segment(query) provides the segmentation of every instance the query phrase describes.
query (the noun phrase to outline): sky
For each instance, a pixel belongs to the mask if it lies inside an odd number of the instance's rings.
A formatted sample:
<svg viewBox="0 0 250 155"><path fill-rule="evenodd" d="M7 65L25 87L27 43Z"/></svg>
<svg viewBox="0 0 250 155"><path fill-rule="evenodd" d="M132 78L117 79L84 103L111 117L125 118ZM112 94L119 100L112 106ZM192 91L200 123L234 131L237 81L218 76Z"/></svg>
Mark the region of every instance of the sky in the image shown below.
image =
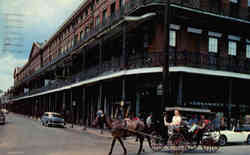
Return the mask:
<svg viewBox="0 0 250 155"><path fill-rule="evenodd" d="M0 0L0 89L5 91L9 88L14 85L13 74L15 67L19 66L23 66L27 61L32 47L32 43L36 41L41 42L48 39L55 33L58 28L79 6L84 0ZM6 46L6 38L15 38L17 39L12 39L7 43L18 44L18 46ZM16 16L16 14L20 15L22 16Z"/></svg>

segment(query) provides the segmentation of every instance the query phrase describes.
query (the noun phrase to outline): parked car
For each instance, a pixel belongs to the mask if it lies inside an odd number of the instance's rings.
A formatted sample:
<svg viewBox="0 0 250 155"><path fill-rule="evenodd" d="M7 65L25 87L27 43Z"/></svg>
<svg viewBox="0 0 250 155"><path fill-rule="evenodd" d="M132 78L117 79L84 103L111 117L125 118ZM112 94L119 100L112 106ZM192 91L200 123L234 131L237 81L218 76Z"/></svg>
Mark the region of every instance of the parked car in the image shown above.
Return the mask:
<svg viewBox="0 0 250 155"><path fill-rule="evenodd" d="M6 118L3 112L1 110L0 113L0 124L5 124L6 122Z"/></svg>
<svg viewBox="0 0 250 155"><path fill-rule="evenodd" d="M220 131L220 133L219 142L221 146L226 145L227 143L244 142L245 142L250 145L250 128L244 127L240 127L238 128L234 128L231 130L224 130Z"/></svg>
<svg viewBox="0 0 250 155"><path fill-rule="evenodd" d="M61 114L53 112L45 112L41 118L41 125L46 126L63 126L63 127L65 126L65 122L63 116Z"/></svg>
<svg viewBox="0 0 250 155"><path fill-rule="evenodd" d="M6 109L1 109L1 110L5 115L9 113L10 112Z"/></svg>

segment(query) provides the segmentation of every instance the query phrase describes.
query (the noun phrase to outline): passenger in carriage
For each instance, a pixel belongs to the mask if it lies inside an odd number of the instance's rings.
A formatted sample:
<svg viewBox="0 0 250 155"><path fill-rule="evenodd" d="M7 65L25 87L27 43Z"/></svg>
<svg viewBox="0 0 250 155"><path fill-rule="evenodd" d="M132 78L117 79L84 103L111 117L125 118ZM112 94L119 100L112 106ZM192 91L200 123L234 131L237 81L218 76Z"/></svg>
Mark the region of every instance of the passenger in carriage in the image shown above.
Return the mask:
<svg viewBox="0 0 250 155"><path fill-rule="evenodd" d="M194 124L197 124L198 122L198 120L197 115L192 115L192 118L188 121L188 125L191 126Z"/></svg>
<svg viewBox="0 0 250 155"><path fill-rule="evenodd" d="M200 118L200 120L198 124L198 131L197 129L195 133L197 134L198 139L197 144L199 144L199 143L202 139L202 137L205 131L206 131L206 127L207 127L210 122L211 124L211 121L207 119L206 119L204 115L201 115Z"/></svg>
<svg viewBox="0 0 250 155"><path fill-rule="evenodd" d="M166 119L165 118L164 116L164 125L167 126L180 126L182 121L182 118L179 111L177 110L174 111L174 117L173 115L172 122L170 123L168 123Z"/></svg>

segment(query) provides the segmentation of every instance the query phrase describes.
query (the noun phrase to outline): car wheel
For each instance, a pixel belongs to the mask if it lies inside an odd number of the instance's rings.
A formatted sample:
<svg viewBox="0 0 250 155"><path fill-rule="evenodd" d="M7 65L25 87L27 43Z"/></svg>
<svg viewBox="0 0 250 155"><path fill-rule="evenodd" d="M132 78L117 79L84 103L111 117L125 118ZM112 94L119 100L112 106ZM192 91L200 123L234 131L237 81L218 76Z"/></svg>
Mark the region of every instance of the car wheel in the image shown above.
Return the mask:
<svg viewBox="0 0 250 155"><path fill-rule="evenodd" d="M222 146L226 145L227 141L226 137L223 135L219 137L219 145Z"/></svg>
<svg viewBox="0 0 250 155"><path fill-rule="evenodd" d="M247 144L250 145L250 135L248 135L247 140Z"/></svg>

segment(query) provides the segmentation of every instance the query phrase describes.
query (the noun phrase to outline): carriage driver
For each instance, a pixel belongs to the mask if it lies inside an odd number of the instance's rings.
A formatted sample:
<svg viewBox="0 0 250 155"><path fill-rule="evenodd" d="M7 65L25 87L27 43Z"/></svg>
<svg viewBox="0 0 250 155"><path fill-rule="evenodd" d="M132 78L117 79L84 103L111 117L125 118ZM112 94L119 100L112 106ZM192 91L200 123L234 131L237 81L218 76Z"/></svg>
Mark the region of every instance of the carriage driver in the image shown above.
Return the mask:
<svg viewBox="0 0 250 155"><path fill-rule="evenodd" d="M166 117L164 117L164 125L167 126L180 126L182 121L181 115L180 114L178 110L175 110L174 113L174 115L172 119L172 122L170 123L167 122Z"/></svg>

